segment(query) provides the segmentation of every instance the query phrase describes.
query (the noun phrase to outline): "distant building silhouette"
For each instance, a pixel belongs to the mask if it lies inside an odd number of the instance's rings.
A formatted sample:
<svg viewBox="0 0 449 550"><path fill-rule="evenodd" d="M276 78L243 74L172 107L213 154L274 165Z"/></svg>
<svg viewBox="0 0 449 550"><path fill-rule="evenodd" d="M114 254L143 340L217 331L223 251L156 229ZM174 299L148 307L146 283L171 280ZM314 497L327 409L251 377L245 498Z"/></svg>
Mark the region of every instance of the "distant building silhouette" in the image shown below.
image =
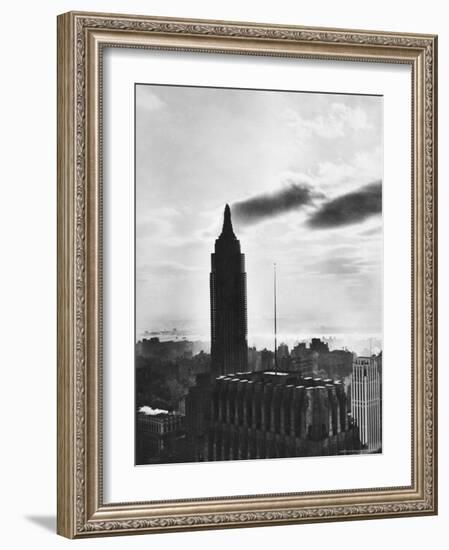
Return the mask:
<svg viewBox="0 0 449 550"><path fill-rule="evenodd" d="M310 348L307 348L305 343L298 343L291 351L291 370L300 374L305 377L318 375L318 353Z"/></svg>
<svg viewBox="0 0 449 550"><path fill-rule="evenodd" d="M274 366L274 352L265 348L261 351L261 371L273 370Z"/></svg>
<svg viewBox="0 0 449 550"><path fill-rule="evenodd" d="M241 252L239 240L235 236L232 225L230 208L227 204L224 211L224 220L222 232L215 242L215 251L211 256L210 291L211 319L211 368L213 377L239 371L246 371L248 361L247 328L246 280L245 265L245 257Z"/></svg>
<svg viewBox="0 0 449 550"><path fill-rule="evenodd" d="M255 346L248 348L248 370L253 371L258 371L262 370L261 365L261 352L258 351Z"/></svg>
<svg viewBox="0 0 449 550"><path fill-rule="evenodd" d="M289 349L287 344L283 343L281 343L278 347L277 353L278 359L283 359L281 358L289 357Z"/></svg>
<svg viewBox="0 0 449 550"><path fill-rule="evenodd" d="M136 355L146 358L164 358L168 360L172 360L182 357L193 357L196 343L186 340L172 341L174 340L162 341L157 337L153 337L149 339L144 338L136 343Z"/></svg>
<svg viewBox="0 0 449 550"><path fill-rule="evenodd" d="M322 341L320 338L312 338L310 345L310 349L313 351L320 353L329 353L329 348L327 343Z"/></svg>
<svg viewBox="0 0 449 550"><path fill-rule="evenodd" d="M291 360L288 345L282 342L278 347L277 352L277 359L278 367L280 371L288 372L291 371Z"/></svg>

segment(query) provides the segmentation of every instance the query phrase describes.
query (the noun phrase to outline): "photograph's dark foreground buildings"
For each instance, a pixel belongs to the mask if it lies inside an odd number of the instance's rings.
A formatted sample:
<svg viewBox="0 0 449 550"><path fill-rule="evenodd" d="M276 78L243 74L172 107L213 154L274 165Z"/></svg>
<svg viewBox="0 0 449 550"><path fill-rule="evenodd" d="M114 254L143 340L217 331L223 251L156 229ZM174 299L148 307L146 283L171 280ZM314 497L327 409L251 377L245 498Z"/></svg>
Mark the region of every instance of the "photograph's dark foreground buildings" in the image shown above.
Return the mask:
<svg viewBox="0 0 449 550"><path fill-rule="evenodd" d="M361 447L357 428L353 423L344 386L339 382L308 377L302 378L299 374L279 372L247 372L218 377L211 382L207 375L199 376L197 385L190 390L186 400L186 428L188 453L193 461L205 461L331 455L358 452Z"/></svg>
<svg viewBox="0 0 449 550"><path fill-rule="evenodd" d="M236 237L233 230L229 205L225 206L222 232L215 242L215 252L211 254L210 293L211 315L211 367L214 375L218 376L237 371L246 371L248 359L247 332L247 312L246 289L245 256L241 253L240 242Z"/></svg>

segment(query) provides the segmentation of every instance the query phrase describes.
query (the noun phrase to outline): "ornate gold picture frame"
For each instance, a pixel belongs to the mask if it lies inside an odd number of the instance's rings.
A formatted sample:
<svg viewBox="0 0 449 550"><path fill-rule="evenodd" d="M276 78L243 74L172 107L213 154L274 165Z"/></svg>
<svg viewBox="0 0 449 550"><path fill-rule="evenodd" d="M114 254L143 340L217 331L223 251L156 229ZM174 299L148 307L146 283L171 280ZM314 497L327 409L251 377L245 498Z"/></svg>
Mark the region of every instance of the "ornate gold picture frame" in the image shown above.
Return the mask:
<svg viewBox="0 0 449 550"><path fill-rule="evenodd" d="M437 148L437 36L429 35L271 25L262 24L71 12L58 16L58 528L58 533L69 538L96 536L255 526L340 520L429 515L437 513ZM372 63L408 66L411 70L411 221L411 311L406 313L411 319L411 446L410 461L411 481L410 485L279 493L266 492L241 496L223 495L201 498L154 499L150 487L146 501L106 502L104 498L103 377L107 365L103 361L104 281L103 256L103 111L103 55L107 48L134 50L184 52L259 57L319 60L331 62ZM126 365L131 374L134 365Z"/></svg>

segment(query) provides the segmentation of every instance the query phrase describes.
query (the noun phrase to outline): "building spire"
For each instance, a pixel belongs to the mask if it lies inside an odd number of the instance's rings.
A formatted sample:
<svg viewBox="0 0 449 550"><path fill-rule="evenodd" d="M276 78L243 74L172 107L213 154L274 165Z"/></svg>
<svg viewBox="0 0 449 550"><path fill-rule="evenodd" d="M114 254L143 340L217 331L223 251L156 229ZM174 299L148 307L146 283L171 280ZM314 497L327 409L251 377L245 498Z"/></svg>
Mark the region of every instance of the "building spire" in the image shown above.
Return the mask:
<svg viewBox="0 0 449 550"><path fill-rule="evenodd" d="M231 218L231 213L230 209L229 204L226 204L224 211L224 218L222 232L220 236L220 237L224 237L228 236L234 238L232 239L236 239L236 237L233 231L232 223Z"/></svg>

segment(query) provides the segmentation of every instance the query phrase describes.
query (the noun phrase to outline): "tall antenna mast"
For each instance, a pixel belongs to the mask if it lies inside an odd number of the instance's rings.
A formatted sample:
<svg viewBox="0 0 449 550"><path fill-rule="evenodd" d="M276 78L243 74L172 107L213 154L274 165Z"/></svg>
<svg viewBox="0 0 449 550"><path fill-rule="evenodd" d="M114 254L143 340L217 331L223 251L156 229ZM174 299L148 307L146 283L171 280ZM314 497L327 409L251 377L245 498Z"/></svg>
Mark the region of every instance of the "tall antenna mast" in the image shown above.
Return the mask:
<svg viewBox="0 0 449 550"><path fill-rule="evenodd" d="M274 282L274 360L275 374L277 375L278 362L277 361L277 307L276 284L276 263L273 264L274 272L274 279L273 284Z"/></svg>

